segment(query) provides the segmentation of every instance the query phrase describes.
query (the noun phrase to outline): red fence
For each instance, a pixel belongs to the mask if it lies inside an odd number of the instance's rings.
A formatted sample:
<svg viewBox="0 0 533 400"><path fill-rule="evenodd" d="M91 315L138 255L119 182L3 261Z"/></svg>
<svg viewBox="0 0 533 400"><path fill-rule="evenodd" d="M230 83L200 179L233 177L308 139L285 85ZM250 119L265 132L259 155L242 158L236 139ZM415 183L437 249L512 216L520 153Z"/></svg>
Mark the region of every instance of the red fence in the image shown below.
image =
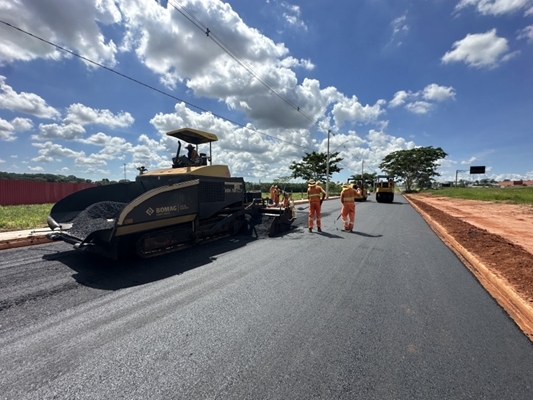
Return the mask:
<svg viewBox="0 0 533 400"><path fill-rule="evenodd" d="M96 184L88 183L68 183L48 182L17 180L8 180L0 179L0 206L30 204L39 204L54 203L68 195L82 189L96 186Z"/></svg>

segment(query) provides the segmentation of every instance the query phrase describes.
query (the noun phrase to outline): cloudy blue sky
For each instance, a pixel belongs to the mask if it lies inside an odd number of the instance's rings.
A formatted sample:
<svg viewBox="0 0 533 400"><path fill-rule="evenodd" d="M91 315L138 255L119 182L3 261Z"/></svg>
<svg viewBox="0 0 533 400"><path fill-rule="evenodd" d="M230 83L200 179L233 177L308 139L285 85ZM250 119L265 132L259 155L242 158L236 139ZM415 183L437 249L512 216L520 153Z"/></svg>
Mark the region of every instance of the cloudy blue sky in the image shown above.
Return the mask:
<svg viewBox="0 0 533 400"><path fill-rule="evenodd" d="M340 151L342 171L331 178L338 182L359 171L376 172L383 157L393 151L423 146L441 147L448 155L440 165L441 180L470 179L533 179L533 0L233 0L229 1L207 0L0 0L0 171L73 175L93 180L134 178L140 165L150 169L168 167L177 147L177 141L164 133L185 126L215 133L220 139L213 147L215 164L229 164L232 174L253 182L268 181L291 174L287 167L310 151L326 151L329 138L330 151ZM486 175L470 175L466 171L471 166L486 166Z"/></svg>

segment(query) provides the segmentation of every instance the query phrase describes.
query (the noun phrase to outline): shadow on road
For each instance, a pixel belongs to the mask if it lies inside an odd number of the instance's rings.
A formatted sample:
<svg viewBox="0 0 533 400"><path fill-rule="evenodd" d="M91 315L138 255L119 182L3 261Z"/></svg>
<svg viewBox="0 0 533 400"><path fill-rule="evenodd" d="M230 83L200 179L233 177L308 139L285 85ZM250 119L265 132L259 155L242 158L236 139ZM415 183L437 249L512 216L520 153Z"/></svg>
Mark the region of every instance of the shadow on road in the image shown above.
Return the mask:
<svg viewBox="0 0 533 400"><path fill-rule="evenodd" d="M323 230L322 232L316 232L314 231L312 232L328 238L343 239L343 237L339 235L330 233L326 231Z"/></svg>
<svg viewBox="0 0 533 400"><path fill-rule="evenodd" d="M350 232L352 233L361 236L375 238L382 237L382 235L380 234L376 235L372 235L367 233L356 231Z"/></svg>
<svg viewBox="0 0 533 400"><path fill-rule="evenodd" d="M79 284L93 288L113 291L129 287L136 286L168 278L208 264L215 260L218 255L243 247L257 239L248 235L238 235L199 245L169 254L147 259L136 259L129 261L116 261L72 250L44 255L43 259L52 262L58 262L63 264L74 271L73 277Z"/></svg>

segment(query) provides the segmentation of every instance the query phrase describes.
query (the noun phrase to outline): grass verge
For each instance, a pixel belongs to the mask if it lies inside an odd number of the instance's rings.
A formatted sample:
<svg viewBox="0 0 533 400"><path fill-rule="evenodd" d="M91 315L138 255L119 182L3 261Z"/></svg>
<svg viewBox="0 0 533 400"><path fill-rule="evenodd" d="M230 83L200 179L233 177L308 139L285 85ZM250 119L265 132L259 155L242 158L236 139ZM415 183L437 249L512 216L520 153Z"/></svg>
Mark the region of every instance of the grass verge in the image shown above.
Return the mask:
<svg viewBox="0 0 533 400"><path fill-rule="evenodd" d="M427 190L420 193L424 193L433 195L474 200L504 202L514 204L526 204L533 205L533 187L521 187L499 188L490 188L475 187L471 188L445 188L437 190Z"/></svg>
<svg viewBox="0 0 533 400"><path fill-rule="evenodd" d="M5 206L0 206L0 231L10 231L42 228L47 226L47 218L50 213L53 204L41 204L39 205L27 205Z"/></svg>

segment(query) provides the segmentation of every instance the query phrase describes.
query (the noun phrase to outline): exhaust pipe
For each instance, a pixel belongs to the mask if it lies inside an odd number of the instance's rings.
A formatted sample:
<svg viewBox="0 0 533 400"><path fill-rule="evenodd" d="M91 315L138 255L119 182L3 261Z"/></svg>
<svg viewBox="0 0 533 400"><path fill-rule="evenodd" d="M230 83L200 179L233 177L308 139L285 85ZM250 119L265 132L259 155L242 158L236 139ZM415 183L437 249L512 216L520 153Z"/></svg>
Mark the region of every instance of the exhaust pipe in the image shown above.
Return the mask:
<svg viewBox="0 0 533 400"><path fill-rule="evenodd" d="M50 229L53 230L57 229L61 230L62 226L59 224L49 215L47 218L47 223Z"/></svg>

